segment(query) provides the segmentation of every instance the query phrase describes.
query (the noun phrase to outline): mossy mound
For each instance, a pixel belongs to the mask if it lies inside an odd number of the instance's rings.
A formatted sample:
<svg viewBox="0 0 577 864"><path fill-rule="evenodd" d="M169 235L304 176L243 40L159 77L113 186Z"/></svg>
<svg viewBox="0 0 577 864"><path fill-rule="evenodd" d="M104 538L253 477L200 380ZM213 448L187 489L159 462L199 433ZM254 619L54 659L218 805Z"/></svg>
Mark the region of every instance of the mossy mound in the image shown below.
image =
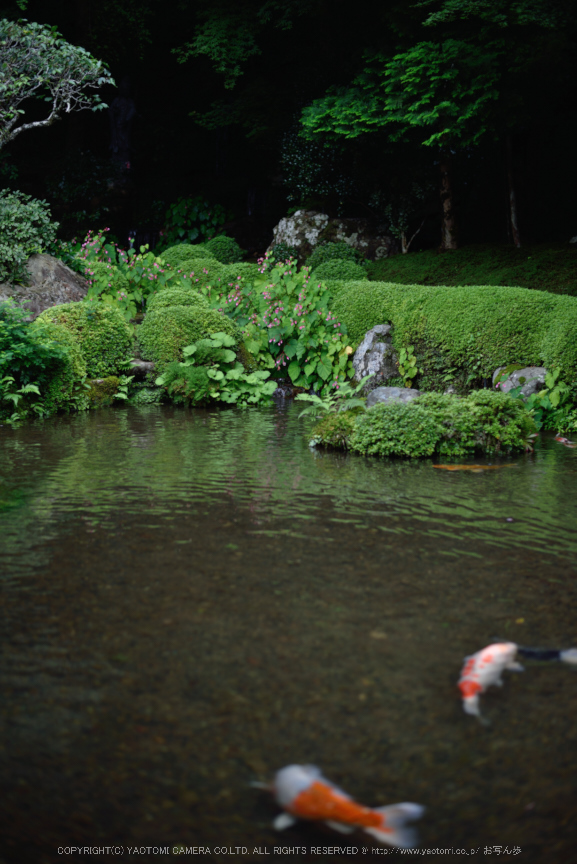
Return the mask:
<svg viewBox="0 0 577 864"><path fill-rule="evenodd" d="M305 264L313 270L321 265L329 262L340 261L349 261L353 263L359 263L362 259L361 253L353 247L342 241L330 242L317 246L307 260Z"/></svg>
<svg viewBox="0 0 577 864"><path fill-rule="evenodd" d="M520 402L504 394L481 389L464 397L435 393L424 394L409 403L393 402L375 405L363 413L347 412L326 417L313 430L314 440L318 443L351 450L366 455L382 456L429 457L435 454L442 456L465 457L480 453L491 454L525 450L530 447L531 437L536 431L533 419Z"/></svg>
<svg viewBox="0 0 577 864"><path fill-rule="evenodd" d="M46 381L39 381L43 405L50 414L60 410L69 410L73 407L80 411L87 406L88 402L82 383L86 376L86 362L78 340L64 325L48 320L43 320L41 315L30 325L30 330L33 337L39 344L45 345L54 343L65 350L65 355L55 369L51 369Z"/></svg>
<svg viewBox="0 0 577 864"><path fill-rule="evenodd" d="M223 269L223 265L214 258L199 258L195 259L191 259L178 266L177 270L180 281L184 284L189 284L193 286L206 285L211 284L221 277Z"/></svg>
<svg viewBox="0 0 577 864"><path fill-rule="evenodd" d="M210 308L208 300L201 294L189 287L176 286L178 287L167 288L158 292L150 297L147 304L147 312L172 306L189 306L197 308Z"/></svg>
<svg viewBox="0 0 577 864"><path fill-rule="evenodd" d="M190 306L170 306L149 311L138 329L138 340L142 358L156 363L158 373L170 362L183 359L182 349L201 339L218 332L224 332L232 336L238 344L241 340L241 332L237 325L223 314L215 310Z"/></svg>
<svg viewBox="0 0 577 864"><path fill-rule="evenodd" d="M204 243L205 247L223 264L232 264L237 262L241 262L244 253L242 249L234 239L224 235L219 235Z"/></svg>
<svg viewBox="0 0 577 864"><path fill-rule="evenodd" d="M397 349L414 344L419 367L424 368L424 378L416 386L440 388L447 375L462 374L468 384L490 380L496 367L513 363L561 368L564 379L571 381L577 372L577 298L512 287L473 286L467 287L439 287L405 286L379 282L356 282L342 284L333 296L332 311L345 326L352 344L358 344L366 332L376 325L390 322L393 326L393 341Z"/></svg>
<svg viewBox="0 0 577 864"><path fill-rule="evenodd" d="M176 270L189 267L188 262L198 259L211 259L215 257L207 248L204 244L178 244L170 247L159 255L167 267Z"/></svg>
<svg viewBox="0 0 577 864"><path fill-rule="evenodd" d="M312 279L316 281L325 280L339 280L350 281L367 280L368 276L365 268L351 260L332 260L320 264L312 273Z"/></svg>
<svg viewBox="0 0 577 864"><path fill-rule="evenodd" d="M106 377L119 369L121 363L131 356L133 339L131 330L119 309L102 302L84 301L64 304L49 308L38 316L38 322L50 322L63 325L77 339L86 364L86 374L92 378Z"/></svg>

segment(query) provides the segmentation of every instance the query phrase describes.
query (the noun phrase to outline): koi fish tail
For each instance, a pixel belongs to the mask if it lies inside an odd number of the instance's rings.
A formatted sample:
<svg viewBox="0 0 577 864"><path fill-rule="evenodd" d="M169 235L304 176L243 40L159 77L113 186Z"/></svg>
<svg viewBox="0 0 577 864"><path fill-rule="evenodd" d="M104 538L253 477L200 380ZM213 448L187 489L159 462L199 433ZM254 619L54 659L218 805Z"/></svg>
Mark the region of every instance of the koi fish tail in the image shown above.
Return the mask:
<svg viewBox="0 0 577 864"><path fill-rule="evenodd" d="M474 694L474 695L463 697L463 708L466 713L473 716L480 718L481 714L480 713L479 694Z"/></svg>
<svg viewBox="0 0 577 864"><path fill-rule="evenodd" d="M414 848L418 842L416 830L406 825L407 822L419 819L423 814L426 808L414 803L406 802L377 808L373 810L382 816L382 826L378 828L366 827L362 829L381 843L403 848Z"/></svg>

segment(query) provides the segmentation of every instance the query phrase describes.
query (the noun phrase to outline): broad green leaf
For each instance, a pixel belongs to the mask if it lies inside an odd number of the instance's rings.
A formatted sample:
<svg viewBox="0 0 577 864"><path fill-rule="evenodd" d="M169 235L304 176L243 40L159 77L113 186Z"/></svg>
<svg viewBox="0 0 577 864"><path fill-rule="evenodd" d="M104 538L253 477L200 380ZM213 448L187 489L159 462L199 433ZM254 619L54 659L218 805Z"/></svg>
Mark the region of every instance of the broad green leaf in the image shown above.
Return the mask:
<svg viewBox="0 0 577 864"><path fill-rule="evenodd" d="M296 383L300 375L301 370L298 361L293 361L288 368L288 373L293 383Z"/></svg>

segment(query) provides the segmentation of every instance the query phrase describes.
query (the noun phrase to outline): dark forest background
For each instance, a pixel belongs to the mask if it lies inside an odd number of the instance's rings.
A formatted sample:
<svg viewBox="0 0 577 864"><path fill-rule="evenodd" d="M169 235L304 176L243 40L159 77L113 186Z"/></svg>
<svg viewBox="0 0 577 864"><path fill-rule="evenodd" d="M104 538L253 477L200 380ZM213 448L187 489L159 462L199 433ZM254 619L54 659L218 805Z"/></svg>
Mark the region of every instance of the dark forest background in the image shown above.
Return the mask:
<svg viewBox="0 0 577 864"><path fill-rule="evenodd" d="M347 86L363 68L365 51L380 51L389 57L424 39L458 38L472 47L485 25L507 41L507 54L494 122L479 116L484 132L476 142L453 145L453 184L461 244L512 242L508 204L507 149L509 145L522 237L527 242L566 242L577 233L575 198L577 175L577 6L573 1L476 3L492 19L479 22L467 0L417 4L339 0L204 2L200 0L41 0L0 2L0 17L27 19L56 26L68 42L82 46L108 64L118 84L128 76L137 114L133 124L130 172L121 184L110 177L110 130L107 112L72 114L48 129L27 131L0 153L0 187L11 186L48 201L65 234L110 225L122 243L131 229L146 241L161 227L165 209L180 197L200 195L227 208L227 230L249 250L261 253L272 238L272 226L298 205L322 209L331 215L368 217L383 223L386 203L417 184L421 192L415 207L427 220L414 249L439 246L438 152L409 131L403 140L393 141L385 127L353 138L323 136L323 148L299 138L301 111L333 86ZM449 17L432 29L422 27L428 14L449 9ZM100 95L109 104L118 92L111 88ZM303 163L311 184L303 183Z"/></svg>

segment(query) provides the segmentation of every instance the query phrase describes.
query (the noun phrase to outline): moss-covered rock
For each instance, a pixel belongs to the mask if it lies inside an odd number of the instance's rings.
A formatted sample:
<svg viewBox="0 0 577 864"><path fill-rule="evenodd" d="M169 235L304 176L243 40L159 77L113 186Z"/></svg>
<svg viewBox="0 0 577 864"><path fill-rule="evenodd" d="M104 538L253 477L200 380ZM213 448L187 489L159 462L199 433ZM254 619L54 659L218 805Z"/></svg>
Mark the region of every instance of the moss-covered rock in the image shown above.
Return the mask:
<svg viewBox="0 0 577 864"><path fill-rule="evenodd" d="M189 286L179 286L171 288L167 288L158 292L150 297L147 304L147 312L172 306L189 306L197 308L210 308L208 300L202 295Z"/></svg>
<svg viewBox="0 0 577 864"><path fill-rule="evenodd" d="M481 389L464 397L435 393L424 394L409 403L393 402L378 404L355 416L349 414L324 419L313 431L314 439L319 443L347 448L365 455L385 456L426 457L434 455L464 457L479 453L493 454L524 450L531 445L531 436L537 431L533 419L520 402L504 394Z"/></svg>
<svg viewBox="0 0 577 864"><path fill-rule="evenodd" d="M332 308L335 315L346 327L352 344L358 344L368 330L376 325L388 322L393 324L393 342L398 350L411 344L425 375L433 375L434 367L462 369L470 382L490 379L496 367L513 363L560 368L566 380L573 380L577 371L577 298L520 288L482 286L456 287L429 287L396 285L387 283L358 281L340 285L334 296Z"/></svg>
<svg viewBox="0 0 577 864"><path fill-rule="evenodd" d="M87 407L88 402L85 390L82 383L86 377L86 363L78 339L62 324L56 323L50 320L43 320L40 315L30 326L30 330L33 337L39 344L56 344L65 350L65 354L57 369L50 376L46 384L41 386L42 401L47 411L53 413L59 410L69 410L73 408L80 410Z"/></svg>
<svg viewBox="0 0 577 864"><path fill-rule="evenodd" d="M112 404L115 395L118 391L119 383L119 378L116 376L109 376L102 379L95 379L88 381L89 389L87 392L88 398L92 406L99 407Z"/></svg>
<svg viewBox="0 0 577 864"><path fill-rule="evenodd" d="M106 377L120 368L120 364L131 357L133 341L132 331L118 308L101 302L84 302L63 304L46 310L38 318L38 322L50 322L60 324L66 328L77 340L86 364L86 374L92 378Z"/></svg>
<svg viewBox="0 0 577 864"><path fill-rule="evenodd" d="M142 358L156 363L159 372L171 361L183 359L182 349L200 339L218 332L224 332L232 336L238 344L241 340L241 331L234 322L216 310L190 306L170 306L149 311L138 330L138 341Z"/></svg>

